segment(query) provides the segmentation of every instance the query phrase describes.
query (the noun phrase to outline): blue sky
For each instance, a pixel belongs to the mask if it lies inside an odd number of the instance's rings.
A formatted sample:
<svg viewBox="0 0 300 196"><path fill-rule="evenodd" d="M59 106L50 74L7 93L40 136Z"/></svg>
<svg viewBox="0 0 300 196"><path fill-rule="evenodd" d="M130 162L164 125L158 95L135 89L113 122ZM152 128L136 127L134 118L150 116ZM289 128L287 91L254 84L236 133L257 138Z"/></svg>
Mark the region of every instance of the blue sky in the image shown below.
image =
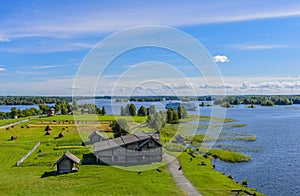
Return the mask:
<svg viewBox="0 0 300 196"><path fill-rule="evenodd" d="M176 28L190 35L200 42L214 58L224 80L224 84L214 84L218 87L224 86L227 94L300 94L300 68L299 64L300 44L300 1L259 0L249 1L232 0L216 1L83 1L8 1L0 0L0 95L72 95L72 90L76 88L73 83L78 69L81 63L93 46L106 37L121 30L141 25L162 25ZM103 95L109 95L119 75L134 65L149 61L154 61L168 63L181 71L200 95L208 94L209 90L200 75L191 68L191 64L174 53L162 49L144 48L123 54L112 62L109 68L105 72L101 87L97 89L96 94ZM175 89L187 89L186 85L178 79L171 78L170 74L164 78L165 85ZM156 86L146 85L138 88L140 94L152 94L156 88L156 94L165 93ZM158 74L154 65L147 63L147 76ZM127 92L126 87L138 83L142 85L142 81L127 83L123 81L122 93ZM108 88L101 89L104 85Z"/></svg>

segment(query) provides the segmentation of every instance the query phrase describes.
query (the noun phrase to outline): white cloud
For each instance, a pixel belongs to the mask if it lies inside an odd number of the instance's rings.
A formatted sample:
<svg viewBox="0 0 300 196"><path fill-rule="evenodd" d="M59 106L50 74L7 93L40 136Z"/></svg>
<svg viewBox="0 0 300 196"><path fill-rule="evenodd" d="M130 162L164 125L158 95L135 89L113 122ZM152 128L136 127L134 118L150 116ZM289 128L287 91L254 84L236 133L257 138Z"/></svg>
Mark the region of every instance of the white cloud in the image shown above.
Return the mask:
<svg viewBox="0 0 300 196"><path fill-rule="evenodd" d="M279 45L257 44L251 44L248 43L244 44L234 44L230 45L230 47L242 50L257 50L274 49L284 48L293 47L291 46L283 45Z"/></svg>
<svg viewBox="0 0 300 196"><path fill-rule="evenodd" d="M55 68L65 66L63 65L43 65L41 66L33 66L34 69L44 69Z"/></svg>
<svg viewBox="0 0 300 196"><path fill-rule="evenodd" d="M89 89L83 82L83 86L75 85L73 78L65 79L45 79L38 82L28 82L24 81L21 86L19 82L2 83L0 81L0 89L5 93L13 95L17 93L19 95L72 95L72 92L78 92L74 95L120 95L124 96L133 95L184 95L217 95L225 91L227 95L261 94L300 94L300 82L298 77L223 77L224 83L213 82L209 84L205 82L204 78L197 77L199 78L167 78L157 81L150 81L146 83L142 80L126 81L122 81L122 83L114 83L117 81L112 78L102 78L97 85ZM87 77L83 80L87 83L90 83L92 77Z"/></svg>
<svg viewBox="0 0 300 196"><path fill-rule="evenodd" d="M0 72L6 71L6 67L5 69L4 65L0 65Z"/></svg>
<svg viewBox="0 0 300 196"><path fill-rule="evenodd" d="M229 60L227 56L223 55L224 56L220 55L217 55L213 57L215 62L219 62L222 63L230 61Z"/></svg>
<svg viewBox="0 0 300 196"><path fill-rule="evenodd" d="M192 1L188 3L176 1L176 3L165 1L142 4L130 4L131 6L119 2L120 6L116 6L109 3L94 5L81 4L68 5L68 13L63 5L59 8L51 5L42 7L42 6L29 8L27 13L21 17L16 17L13 22L9 22L2 24L1 30L12 37L35 37L39 36L56 37L68 37L76 35L95 33L103 33L110 32L138 25L152 24L165 25L177 27L180 26L213 23L221 23L271 18L300 16L300 12L299 3L280 4L280 6L268 1L263 2L259 1L220 2L210 2ZM51 14L52 12L51 7L55 8L55 15ZM164 10L162 11L152 11L154 10ZM235 8L233 12L231 8ZM15 24L12 27L11 23Z"/></svg>
<svg viewBox="0 0 300 196"><path fill-rule="evenodd" d="M9 42L11 40L6 37L0 35L0 42Z"/></svg>

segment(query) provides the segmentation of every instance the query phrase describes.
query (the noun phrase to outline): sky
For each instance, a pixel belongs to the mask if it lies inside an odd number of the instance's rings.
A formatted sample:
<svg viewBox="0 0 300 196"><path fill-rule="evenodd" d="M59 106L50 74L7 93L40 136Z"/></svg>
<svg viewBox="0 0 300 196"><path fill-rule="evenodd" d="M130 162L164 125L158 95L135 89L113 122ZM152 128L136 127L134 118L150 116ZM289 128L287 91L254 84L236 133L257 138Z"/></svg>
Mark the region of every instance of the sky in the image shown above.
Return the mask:
<svg viewBox="0 0 300 196"><path fill-rule="evenodd" d="M0 95L70 95L85 85L89 87L90 92L80 91L83 95L93 93L97 95L149 95L176 94L187 95L191 94L204 95L217 93L216 88L229 95L244 94L300 94L300 67L299 63L300 45L300 1L264 0L248 0L244 1L236 0L208 1L201 0L161 1L156 0L150 1L143 0L137 1L92 1L60 0L44 1L22 0L10 1L0 0ZM212 69L217 68L218 75L210 76L206 75L204 70L198 70L193 63L175 51L164 48L154 47L141 47L126 51L118 55L107 65L102 73L92 70L89 75L84 75L85 83L80 86L76 81L87 62L91 62L90 57L94 50L101 46L102 42L129 29L147 25L167 27L174 31L179 31L189 36L202 46L203 50L193 51L199 54L198 58L206 58L206 52L210 56ZM101 62L120 47L130 43L137 43L136 38L141 36L133 32L122 40L116 41L108 47L104 47L98 55L98 61L93 61L93 66L104 66ZM185 39L175 39L171 36L164 37L157 31L152 34L147 31L143 39L149 39L149 34L163 43L173 39L173 47L181 46L188 52L193 50L187 43Z"/></svg>

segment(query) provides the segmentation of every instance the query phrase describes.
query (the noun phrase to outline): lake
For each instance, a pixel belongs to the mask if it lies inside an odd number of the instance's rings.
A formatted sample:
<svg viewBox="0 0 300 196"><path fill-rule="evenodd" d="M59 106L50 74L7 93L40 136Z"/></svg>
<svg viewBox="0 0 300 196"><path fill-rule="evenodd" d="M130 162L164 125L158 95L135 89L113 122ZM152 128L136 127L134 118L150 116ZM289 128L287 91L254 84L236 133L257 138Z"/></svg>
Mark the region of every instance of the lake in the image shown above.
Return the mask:
<svg viewBox="0 0 300 196"><path fill-rule="evenodd" d="M253 109L247 108L243 105L236 106L238 107L226 109L226 117L237 119L238 123L244 123L248 125L245 127L234 128L235 131L244 131L257 135L257 140L254 142L231 142L227 145L235 145L242 149L241 151L252 156L252 161L245 163L226 163L219 160L215 161L216 169L227 174L232 174L235 180L240 182L244 179L247 179L249 187L255 187L259 191L268 195L300 195L300 182L299 178L300 174L300 120L300 105L286 106L264 107L257 106L259 107ZM225 143L227 142L217 142L216 145Z"/></svg>
<svg viewBox="0 0 300 196"><path fill-rule="evenodd" d="M239 141L233 142L218 142L214 145L217 147L221 145L224 146L236 147L239 151L252 156L252 161L243 163L226 163L219 160L214 161L217 170L223 172L227 175L232 174L235 180L240 182L244 179L248 179L248 185L267 195L300 195L300 179L299 181L300 172L300 105L265 107L258 106L255 108L246 108L243 104L226 110L226 117L235 119L239 123L244 123L248 126L230 129L233 131L248 132L257 136L256 142L243 142ZM101 100L96 100L95 104L99 107L105 106L107 114L120 114L120 107L126 105L126 102L116 102L113 100ZM133 102L138 109L141 105L148 107L152 104L155 104L157 109L164 109L164 105L168 102ZM220 107L218 106L200 107L200 111L201 115L210 115L212 107ZM28 108L33 106L0 106L0 111L10 111L10 107L16 107L22 109ZM93 103L93 100L83 100L78 102L79 104L84 103ZM190 112L188 113L198 114L198 112Z"/></svg>

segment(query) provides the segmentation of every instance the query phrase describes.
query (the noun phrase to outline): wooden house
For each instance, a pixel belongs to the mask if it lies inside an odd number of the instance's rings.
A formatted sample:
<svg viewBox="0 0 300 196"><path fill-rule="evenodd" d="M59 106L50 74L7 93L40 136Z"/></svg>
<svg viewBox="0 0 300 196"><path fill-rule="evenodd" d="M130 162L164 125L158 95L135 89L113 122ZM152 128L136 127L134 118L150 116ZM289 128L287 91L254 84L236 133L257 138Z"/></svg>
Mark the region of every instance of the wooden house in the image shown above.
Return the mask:
<svg viewBox="0 0 300 196"><path fill-rule="evenodd" d="M49 109L48 116L54 116L55 114L55 108L52 107Z"/></svg>
<svg viewBox="0 0 300 196"><path fill-rule="evenodd" d="M55 162L55 163L57 166L57 171L59 174L66 173L74 172L78 171L78 168L75 167L75 164L79 164L80 163L80 159L71 153L70 152L66 152L62 157Z"/></svg>
<svg viewBox="0 0 300 196"><path fill-rule="evenodd" d="M110 164L123 165L133 165L146 163L157 162L162 162L162 145L155 139L151 135L144 133L137 133L135 134L131 134L108 140L102 141L95 143L94 149L94 153L96 156L98 163Z"/></svg>
<svg viewBox="0 0 300 196"><path fill-rule="evenodd" d="M108 139L100 133L101 132L95 131L90 135L89 136L89 141L90 139L89 143L92 144L102 141Z"/></svg>

